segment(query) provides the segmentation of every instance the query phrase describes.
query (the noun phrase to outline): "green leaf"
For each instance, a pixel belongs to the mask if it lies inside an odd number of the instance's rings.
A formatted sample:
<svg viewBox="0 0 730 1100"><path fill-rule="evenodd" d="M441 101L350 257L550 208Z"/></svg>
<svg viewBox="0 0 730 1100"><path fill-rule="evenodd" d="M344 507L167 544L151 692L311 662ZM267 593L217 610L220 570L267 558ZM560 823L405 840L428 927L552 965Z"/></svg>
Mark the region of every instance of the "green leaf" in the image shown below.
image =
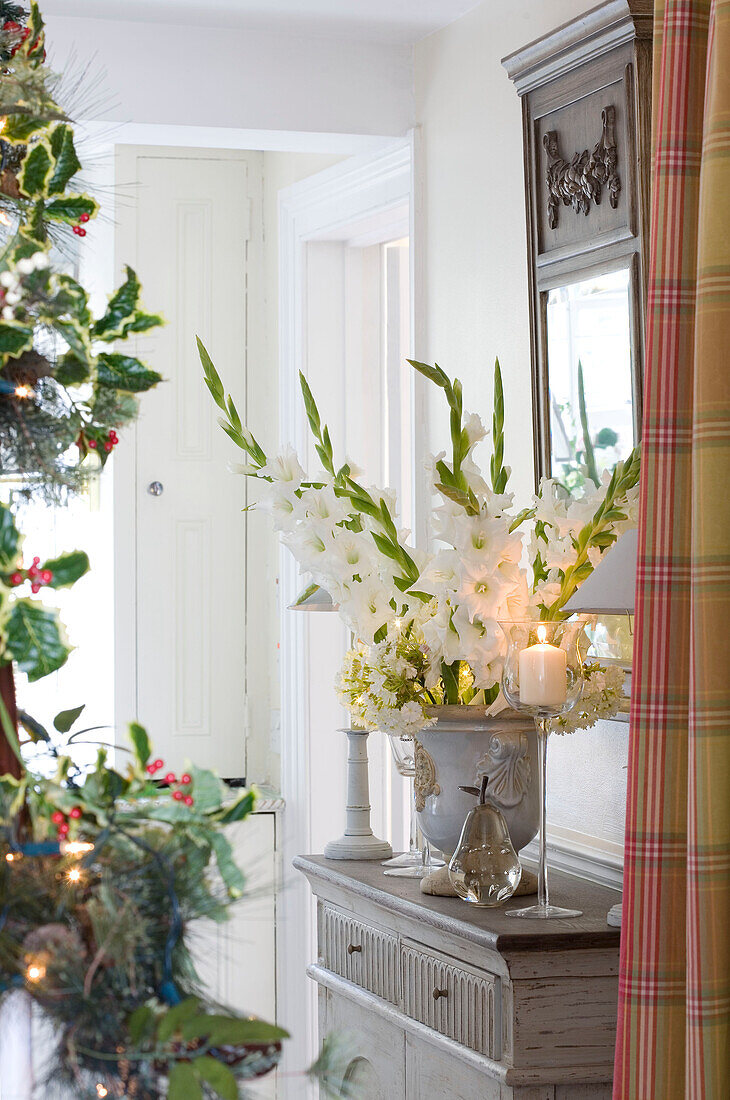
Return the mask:
<svg viewBox="0 0 730 1100"><path fill-rule="evenodd" d="M75 723L85 708L86 704L81 704L80 706L62 711L55 716L53 724L55 729L61 733L68 733L71 728Z"/></svg>
<svg viewBox="0 0 730 1100"><path fill-rule="evenodd" d="M155 1021L155 1015L151 1005L142 1005L132 1013L127 1022L127 1028L131 1042L134 1047L139 1047L143 1041L153 1033Z"/></svg>
<svg viewBox="0 0 730 1100"><path fill-rule="evenodd" d="M215 832L211 833L211 844L215 853L219 871L230 896L239 898L243 893L245 886L245 879L243 874L233 858L232 849L228 840L222 833ZM192 789L196 791L195 784Z"/></svg>
<svg viewBox="0 0 730 1100"><path fill-rule="evenodd" d="M90 565L87 553L79 550L63 554L55 558L49 559L39 568L43 570L50 570L53 575L52 579L49 583L49 587L56 589L69 587L89 571Z"/></svg>
<svg viewBox="0 0 730 1100"><path fill-rule="evenodd" d="M436 364L432 366L418 361L407 359L408 363L421 374L434 383L444 389L450 388L450 383L448 377L442 369Z"/></svg>
<svg viewBox="0 0 730 1100"><path fill-rule="evenodd" d="M11 510L8 506L0 503L0 571L11 570L17 562L20 553L21 537Z"/></svg>
<svg viewBox="0 0 730 1100"><path fill-rule="evenodd" d="M92 197L86 194L76 194L72 193L52 200L45 205L45 217L49 220L65 222L69 224L77 224L82 214L87 214L91 219L98 213L99 205Z"/></svg>
<svg viewBox="0 0 730 1100"><path fill-rule="evenodd" d="M68 351L60 360L54 372L54 377L59 384L65 387L71 387L80 385L89 380L91 376L91 367L88 360L80 358L72 352Z"/></svg>
<svg viewBox="0 0 730 1100"><path fill-rule="evenodd" d="M200 1080L206 1083L223 1100L238 1100L239 1093L236 1079L230 1068L223 1063L209 1056L203 1056L196 1059L194 1065Z"/></svg>
<svg viewBox="0 0 730 1100"><path fill-rule="evenodd" d="M20 114L6 116L5 126L2 133L3 139L11 144L27 144L30 137L34 134L47 128L49 120L45 117Z"/></svg>
<svg viewBox="0 0 730 1100"><path fill-rule="evenodd" d="M200 812L208 812L219 809L222 805L226 790L222 781L214 772L194 766L186 766L192 779L196 810Z"/></svg>
<svg viewBox="0 0 730 1100"><path fill-rule="evenodd" d="M133 269L127 265L125 281L111 297L104 315L93 325L92 332L94 337L108 342L125 337L132 332L142 332L162 324L161 316L143 313L138 308L138 302L141 289L140 283Z"/></svg>
<svg viewBox="0 0 730 1100"><path fill-rule="evenodd" d="M254 792L248 791L240 796L231 806L227 808L220 818L220 823L223 825L243 820L253 812L256 800Z"/></svg>
<svg viewBox="0 0 730 1100"><path fill-rule="evenodd" d="M215 1045L261 1045L276 1042L289 1037L289 1033L278 1026L256 1019L247 1019L210 1014L197 1017L187 1022L183 1030L183 1037L187 1040L199 1038L209 1038Z"/></svg>
<svg viewBox="0 0 730 1100"><path fill-rule="evenodd" d="M134 722L129 724L129 734L133 745L135 757L139 765L142 769L146 766L151 754L151 747L148 735L144 727Z"/></svg>
<svg viewBox="0 0 730 1100"><path fill-rule="evenodd" d="M165 1042L182 1030L183 1025L196 1016L200 1008L200 1000L196 997L188 997L168 1010L161 1018L157 1028L157 1037L160 1042Z"/></svg>
<svg viewBox="0 0 730 1100"><path fill-rule="evenodd" d="M148 367L137 358L118 353L111 353L101 352L98 357L98 378L101 383L127 392L143 392L158 384L162 379L161 375Z"/></svg>
<svg viewBox="0 0 730 1100"><path fill-rule="evenodd" d="M191 1063L176 1062L170 1071L167 1095L167 1100L202 1100L202 1089Z"/></svg>
<svg viewBox="0 0 730 1100"><path fill-rule="evenodd" d="M18 177L18 182L21 192L31 198L45 197L54 164L54 160L50 146L46 140L42 139L30 146L22 164Z"/></svg>
<svg viewBox="0 0 730 1100"><path fill-rule="evenodd" d="M2 321L0 325L0 356L17 357L24 351L32 347L33 339L33 329L19 323Z"/></svg>
<svg viewBox="0 0 730 1100"><path fill-rule="evenodd" d="M18 713L18 720L19 724L26 732L33 743L46 742L50 742L50 735L44 726L27 712L21 709Z"/></svg>
<svg viewBox="0 0 730 1100"><path fill-rule="evenodd" d="M67 643L56 611L47 609L35 601L24 599L16 599L6 623L6 649L32 683L64 666L71 649Z"/></svg>
<svg viewBox="0 0 730 1100"><path fill-rule="evenodd" d="M52 131L50 145L53 156L55 162L52 175L47 188L47 193L50 195L63 193L70 180L82 167L75 150L72 128L64 123L55 127Z"/></svg>
<svg viewBox="0 0 730 1100"><path fill-rule="evenodd" d="M89 339L87 327L73 315L63 318L55 318L52 323L53 328L61 335L77 358L84 360L94 360Z"/></svg>

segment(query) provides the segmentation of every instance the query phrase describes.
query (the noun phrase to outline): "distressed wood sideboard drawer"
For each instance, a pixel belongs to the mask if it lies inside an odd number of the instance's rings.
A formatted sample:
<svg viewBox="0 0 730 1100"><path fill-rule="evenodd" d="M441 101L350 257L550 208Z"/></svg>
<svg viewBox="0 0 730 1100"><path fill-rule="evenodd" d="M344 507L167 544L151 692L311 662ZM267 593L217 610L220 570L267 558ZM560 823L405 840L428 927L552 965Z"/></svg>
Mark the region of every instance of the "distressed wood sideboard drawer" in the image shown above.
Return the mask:
<svg viewBox="0 0 730 1100"><path fill-rule="evenodd" d="M396 937L364 923L326 904L320 903L318 913L318 929L319 951L323 966L366 990L397 1006L400 1000L400 982L398 941Z"/></svg>
<svg viewBox="0 0 730 1100"><path fill-rule="evenodd" d="M403 1010L408 1016L475 1051L496 1060L501 1058L501 981L499 977L454 964L446 957L429 953L405 940L401 948L401 984L403 992Z"/></svg>

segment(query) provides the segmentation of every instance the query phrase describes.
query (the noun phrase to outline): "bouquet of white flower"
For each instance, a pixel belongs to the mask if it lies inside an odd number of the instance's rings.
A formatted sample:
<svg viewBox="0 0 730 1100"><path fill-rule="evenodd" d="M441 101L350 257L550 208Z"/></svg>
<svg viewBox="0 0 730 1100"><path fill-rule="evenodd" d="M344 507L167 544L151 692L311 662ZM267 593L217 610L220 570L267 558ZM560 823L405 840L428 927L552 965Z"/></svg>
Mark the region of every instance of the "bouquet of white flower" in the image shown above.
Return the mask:
<svg viewBox="0 0 730 1100"><path fill-rule="evenodd" d="M336 464L331 441L306 380L300 375L305 407L322 469L309 478L290 446L270 460L240 418L201 342L197 341L207 385L222 414L220 425L249 458L239 470L261 484L257 506L269 510L275 527L305 572L330 594L359 644L347 657L337 685L354 721L365 728L412 734L429 724L428 705L481 703L495 713L506 705L499 692L504 646L499 620L562 619L567 601L623 530L636 525L639 467L638 449L575 499L557 480L544 479L530 506L515 513L512 494L507 492L510 469L504 466L504 407L500 363L495 364L493 447L488 481L473 458L474 449L487 433L478 414L463 414L462 386L437 367L409 360L414 368L443 390L450 409L451 457L442 452L431 459L432 488L439 502L431 512L432 548L415 548L398 526L395 496L388 490L362 485L351 463ZM618 709L622 673L592 666L581 706L571 718L571 728L590 725ZM524 528L531 523L530 539L525 545Z"/></svg>

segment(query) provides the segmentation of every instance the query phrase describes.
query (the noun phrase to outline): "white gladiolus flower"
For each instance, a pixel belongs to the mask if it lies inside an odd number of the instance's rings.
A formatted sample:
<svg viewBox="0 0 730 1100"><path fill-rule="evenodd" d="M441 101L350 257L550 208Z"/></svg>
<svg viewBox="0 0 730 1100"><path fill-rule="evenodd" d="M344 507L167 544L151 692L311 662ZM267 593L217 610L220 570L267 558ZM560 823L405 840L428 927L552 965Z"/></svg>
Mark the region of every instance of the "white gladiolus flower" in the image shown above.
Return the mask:
<svg viewBox="0 0 730 1100"><path fill-rule="evenodd" d="M509 580L496 568L490 563L482 564L478 561L470 558L461 561L461 580L458 590L458 596L471 621L477 616L483 620L496 617L500 605L506 597L507 591L511 586Z"/></svg>
<svg viewBox="0 0 730 1100"><path fill-rule="evenodd" d="M305 478L305 473L299 462L297 454L290 444L270 462L262 468L261 475L270 477L276 482L295 483L297 488Z"/></svg>
<svg viewBox="0 0 730 1100"><path fill-rule="evenodd" d="M470 413L464 417L463 429L466 433L469 443L470 450L478 443L486 437L488 433L479 415L475 413Z"/></svg>

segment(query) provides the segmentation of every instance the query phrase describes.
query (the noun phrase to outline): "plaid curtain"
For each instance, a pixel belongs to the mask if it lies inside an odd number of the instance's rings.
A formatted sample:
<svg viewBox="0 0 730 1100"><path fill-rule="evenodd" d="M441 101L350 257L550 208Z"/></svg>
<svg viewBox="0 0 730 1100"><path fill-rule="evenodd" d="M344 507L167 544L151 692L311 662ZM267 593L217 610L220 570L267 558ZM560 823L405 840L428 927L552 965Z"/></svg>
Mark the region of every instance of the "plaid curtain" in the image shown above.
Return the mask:
<svg viewBox="0 0 730 1100"><path fill-rule="evenodd" d="M656 0L654 28L654 164L642 468L642 495L636 609L636 637L631 723L618 1030L613 1100L723 1100L730 1097L730 0Z"/></svg>

